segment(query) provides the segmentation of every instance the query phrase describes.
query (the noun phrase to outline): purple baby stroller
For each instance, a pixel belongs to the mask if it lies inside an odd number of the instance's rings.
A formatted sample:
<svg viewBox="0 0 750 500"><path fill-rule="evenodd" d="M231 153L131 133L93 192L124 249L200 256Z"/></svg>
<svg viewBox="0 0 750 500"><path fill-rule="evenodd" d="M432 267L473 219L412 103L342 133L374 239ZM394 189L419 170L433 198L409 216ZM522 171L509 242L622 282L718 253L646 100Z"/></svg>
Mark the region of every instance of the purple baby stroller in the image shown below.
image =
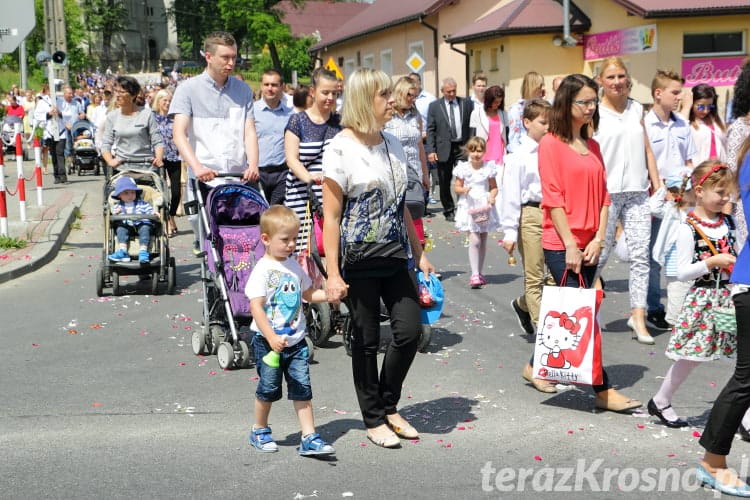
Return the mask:
<svg viewBox="0 0 750 500"><path fill-rule="evenodd" d="M260 216L269 206L258 191L245 185L232 183L218 186L210 190L204 205L202 194L192 178L191 185L199 208L199 239L202 243L201 262L201 276L203 292L203 327L194 331L192 338L193 351L196 355L216 354L221 369L241 368L253 365L248 342L238 334L240 327L251 325L249 302L244 293L245 285L256 262L263 257L265 250L260 238Z"/></svg>

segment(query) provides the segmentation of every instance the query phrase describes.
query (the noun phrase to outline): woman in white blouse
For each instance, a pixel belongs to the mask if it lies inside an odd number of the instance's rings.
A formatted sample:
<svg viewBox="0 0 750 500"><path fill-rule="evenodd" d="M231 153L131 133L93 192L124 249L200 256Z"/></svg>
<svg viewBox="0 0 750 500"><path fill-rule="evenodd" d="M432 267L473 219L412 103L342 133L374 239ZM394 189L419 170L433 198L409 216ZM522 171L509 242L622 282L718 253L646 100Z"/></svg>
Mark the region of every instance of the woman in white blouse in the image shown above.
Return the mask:
<svg viewBox="0 0 750 500"><path fill-rule="evenodd" d="M619 57L611 57L604 60L597 79L603 90L599 111L601 120L593 138L599 143L607 174L607 186L611 199L606 237L599 261L599 272L606 263L614 238L617 222L621 221L630 259L629 287L631 315L627 323L639 343L653 344L654 340L648 332L645 322L650 257L649 246L651 227L651 217L648 201L650 185L655 191L660 185L655 159L648 142L643 124L643 109L640 103L629 98L630 82L626 67Z"/></svg>

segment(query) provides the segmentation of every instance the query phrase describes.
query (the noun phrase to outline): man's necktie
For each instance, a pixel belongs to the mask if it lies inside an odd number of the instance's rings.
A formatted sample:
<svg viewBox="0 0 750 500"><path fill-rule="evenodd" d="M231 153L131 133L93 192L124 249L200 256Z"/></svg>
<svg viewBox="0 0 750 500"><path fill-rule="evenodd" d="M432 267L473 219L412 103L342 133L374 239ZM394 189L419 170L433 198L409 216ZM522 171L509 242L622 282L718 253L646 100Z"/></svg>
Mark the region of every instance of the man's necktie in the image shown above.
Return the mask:
<svg viewBox="0 0 750 500"><path fill-rule="evenodd" d="M458 138L458 132L456 126L455 109L456 111L456 102L457 101L453 100L449 102L449 119L451 131L451 139L454 140Z"/></svg>

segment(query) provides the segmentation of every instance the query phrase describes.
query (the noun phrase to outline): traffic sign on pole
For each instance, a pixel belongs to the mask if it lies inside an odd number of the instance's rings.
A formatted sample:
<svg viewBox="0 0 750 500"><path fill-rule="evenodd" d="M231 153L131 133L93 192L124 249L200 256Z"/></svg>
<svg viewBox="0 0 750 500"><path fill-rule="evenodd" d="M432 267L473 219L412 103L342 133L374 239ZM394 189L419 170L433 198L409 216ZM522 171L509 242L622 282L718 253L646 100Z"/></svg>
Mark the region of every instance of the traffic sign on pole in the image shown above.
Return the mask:
<svg viewBox="0 0 750 500"><path fill-rule="evenodd" d="M414 72L419 72L425 67L426 63L424 59L416 52L413 52L410 56L406 61L406 65Z"/></svg>
<svg viewBox="0 0 750 500"><path fill-rule="evenodd" d="M0 0L0 11L3 15L0 21L0 54L13 52L29 34L35 26L35 22L34 1Z"/></svg>
<svg viewBox="0 0 750 500"><path fill-rule="evenodd" d="M334 72L339 79L343 80L344 76L340 69L334 60L333 57L329 57L329 58L324 67L328 70Z"/></svg>

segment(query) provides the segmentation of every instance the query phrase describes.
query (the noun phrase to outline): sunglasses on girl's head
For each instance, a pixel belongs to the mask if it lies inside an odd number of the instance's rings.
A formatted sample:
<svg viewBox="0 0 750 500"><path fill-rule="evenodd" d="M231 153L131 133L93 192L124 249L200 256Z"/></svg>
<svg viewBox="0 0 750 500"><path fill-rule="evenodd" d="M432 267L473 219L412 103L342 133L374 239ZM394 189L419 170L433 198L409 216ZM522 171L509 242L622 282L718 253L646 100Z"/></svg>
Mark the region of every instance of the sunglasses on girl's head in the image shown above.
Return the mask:
<svg viewBox="0 0 750 500"><path fill-rule="evenodd" d="M696 105L696 109L699 111L712 111L716 109L716 106L712 104L710 105L698 104L700 105Z"/></svg>

